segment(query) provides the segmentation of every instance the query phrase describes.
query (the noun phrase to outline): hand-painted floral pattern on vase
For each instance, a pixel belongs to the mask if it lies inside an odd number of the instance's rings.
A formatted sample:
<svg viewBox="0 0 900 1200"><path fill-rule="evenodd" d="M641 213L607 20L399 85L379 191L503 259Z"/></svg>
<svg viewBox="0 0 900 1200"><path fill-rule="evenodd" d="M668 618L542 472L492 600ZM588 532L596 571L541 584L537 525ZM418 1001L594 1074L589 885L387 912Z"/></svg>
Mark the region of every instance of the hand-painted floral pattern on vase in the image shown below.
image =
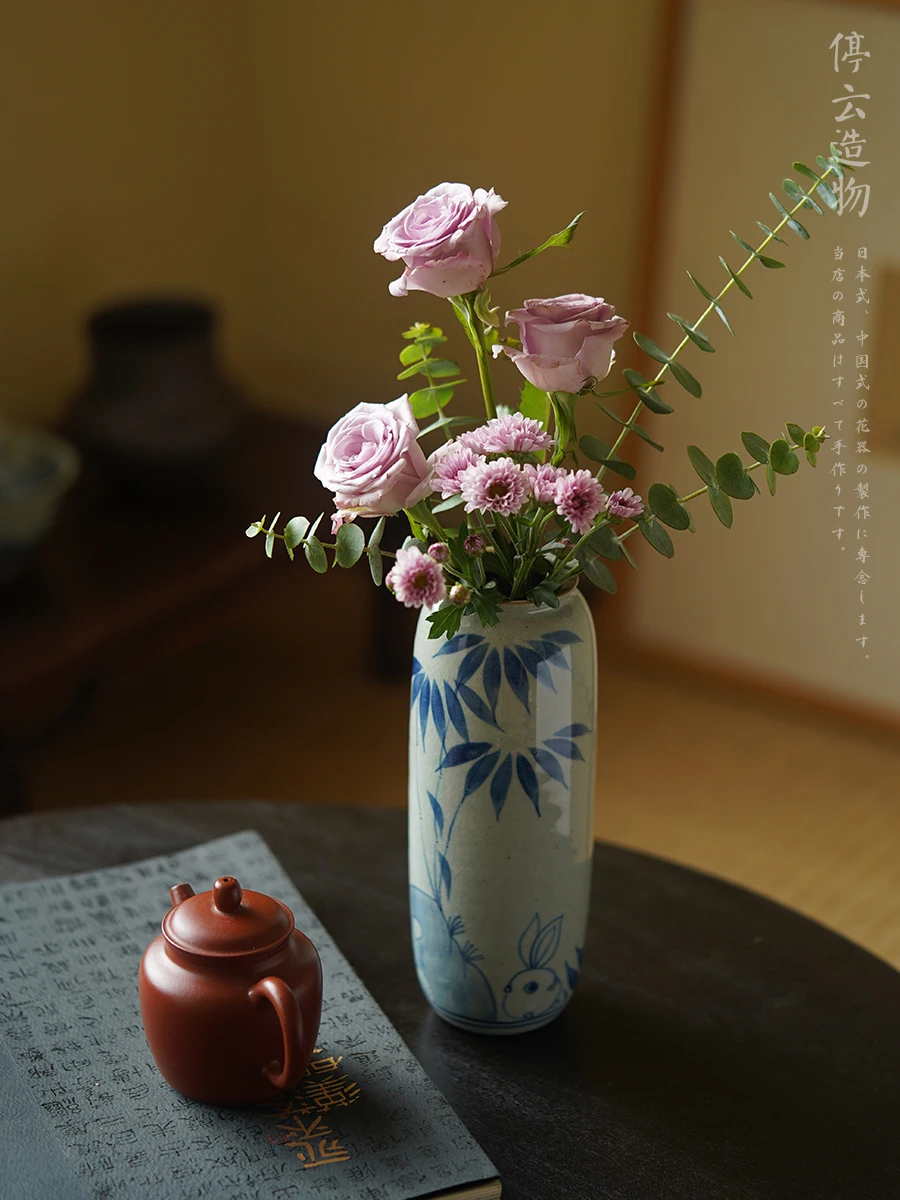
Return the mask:
<svg viewBox="0 0 900 1200"><path fill-rule="evenodd" d="M545 1025L563 1010L579 977L588 912L593 844L593 797L596 706L596 646L591 612L578 589L560 596L559 608L535 607L529 601L504 603L500 624L483 630L477 618L466 618L453 639L430 639L425 609L420 617L413 660L409 746L409 881L413 946L419 982L433 1009L449 1023L471 1031L496 1034L522 1032Z"/></svg>

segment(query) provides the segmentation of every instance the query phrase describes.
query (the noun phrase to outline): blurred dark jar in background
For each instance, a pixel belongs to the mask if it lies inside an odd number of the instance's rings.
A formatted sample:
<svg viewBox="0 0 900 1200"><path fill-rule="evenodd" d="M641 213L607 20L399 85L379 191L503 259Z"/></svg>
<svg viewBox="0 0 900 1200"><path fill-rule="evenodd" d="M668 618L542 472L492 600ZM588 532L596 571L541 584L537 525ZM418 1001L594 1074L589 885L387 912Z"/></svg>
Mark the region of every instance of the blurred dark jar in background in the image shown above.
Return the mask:
<svg viewBox="0 0 900 1200"><path fill-rule="evenodd" d="M117 480L162 490L201 481L205 469L213 465L238 434L244 407L242 393L225 379L217 364L215 344L216 313L210 305L196 300L144 297L96 310L87 323L91 349L91 369L88 381L72 398L65 428L89 460L109 471Z"/></svg>

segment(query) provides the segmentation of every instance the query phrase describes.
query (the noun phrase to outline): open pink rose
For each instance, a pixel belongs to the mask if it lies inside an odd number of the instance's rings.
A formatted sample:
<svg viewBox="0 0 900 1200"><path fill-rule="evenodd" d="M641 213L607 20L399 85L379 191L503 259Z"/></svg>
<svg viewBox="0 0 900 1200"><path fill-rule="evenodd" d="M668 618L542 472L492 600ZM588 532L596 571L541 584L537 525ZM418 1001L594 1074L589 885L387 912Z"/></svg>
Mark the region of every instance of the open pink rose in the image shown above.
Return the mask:
<svg viewBox="0 0 900 1200"><path fill-rule="evenodd" d="M417 440L419 430L406 395L388 404L360 403L332 427L320 451L314 470L315 475L327 489L335 493L337 513L351 516L374 516L391 515L405 508L411 507L431 491L431 469Z"/></svg>
<svg viewBox="0 0 900 1200"><path fill-rule="evenodd" d="M615 357L613 345L630 327L629 322L615 314L615 308L602 299L581 294L569 294L550 299L530 299L523 308L507 312L507 321L518 325L522 349L503 348L527 380L542 390L577 393L592 381L601 380L608 375Z"/></svg>
<svg viewBox="0 0 900 1200"><path fill-rule="evenodd" d="M402 260L406 266L403 274L388 286L394 296L405 296L409 290L419 290L444 298L463 294L482 288L492 271L500 249L500 232L494 217L507 203L492 190L472 189L465 184L442 183L426 192L386 224L374 244L374 250L390 261Z"/></svg>

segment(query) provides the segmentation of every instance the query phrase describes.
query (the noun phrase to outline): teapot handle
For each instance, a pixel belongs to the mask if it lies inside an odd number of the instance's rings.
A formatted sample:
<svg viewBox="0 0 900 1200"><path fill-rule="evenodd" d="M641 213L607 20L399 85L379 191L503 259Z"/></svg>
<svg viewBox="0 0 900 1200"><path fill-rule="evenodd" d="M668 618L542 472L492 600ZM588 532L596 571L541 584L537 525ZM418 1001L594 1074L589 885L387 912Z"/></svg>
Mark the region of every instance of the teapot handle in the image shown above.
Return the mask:
<svg viewBox="0 0 900 1200"><path fill-rule="evenodd" d="M275 976L268 976L259 981L250 990L249 995L253 1002L265 997L272 1005L278 1017L283 1037L284 1055L281 1067L276 1061L262 1068L262 1073L273 1085L282 1090L290 1090L299 1083L307 1064L308 1057L303 1034L303 1020L295 994L282 978Z"/></svg>

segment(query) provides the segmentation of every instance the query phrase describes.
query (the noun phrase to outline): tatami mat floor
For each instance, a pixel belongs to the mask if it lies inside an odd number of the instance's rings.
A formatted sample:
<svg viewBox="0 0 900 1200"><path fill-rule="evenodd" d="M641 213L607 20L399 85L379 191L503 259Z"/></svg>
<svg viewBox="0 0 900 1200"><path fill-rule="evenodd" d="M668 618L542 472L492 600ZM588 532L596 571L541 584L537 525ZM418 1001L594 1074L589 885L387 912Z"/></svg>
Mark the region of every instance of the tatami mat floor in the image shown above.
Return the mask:
<svg viewBox="0 0 900 1200"><path fill-rule="evenodd" d="M619 664L601 684L610 720L601 733L596 808L598 836L662 855L742 883L809 914L900 966L900 745L896 739L737 697L646 668ZM376 684L359 670L367 649L362 578L335 574L314 583L316 614L328 614L328 636L320 619L303 619L270 600L225 632L136 679L109 685L84 723L45 749L32 768L36 807L164 799L269 798L401 806L405 803L407 684ZM313 598L298 579L298 602L306 613ZM663 711L664 723L649 714Z"/></svg>

